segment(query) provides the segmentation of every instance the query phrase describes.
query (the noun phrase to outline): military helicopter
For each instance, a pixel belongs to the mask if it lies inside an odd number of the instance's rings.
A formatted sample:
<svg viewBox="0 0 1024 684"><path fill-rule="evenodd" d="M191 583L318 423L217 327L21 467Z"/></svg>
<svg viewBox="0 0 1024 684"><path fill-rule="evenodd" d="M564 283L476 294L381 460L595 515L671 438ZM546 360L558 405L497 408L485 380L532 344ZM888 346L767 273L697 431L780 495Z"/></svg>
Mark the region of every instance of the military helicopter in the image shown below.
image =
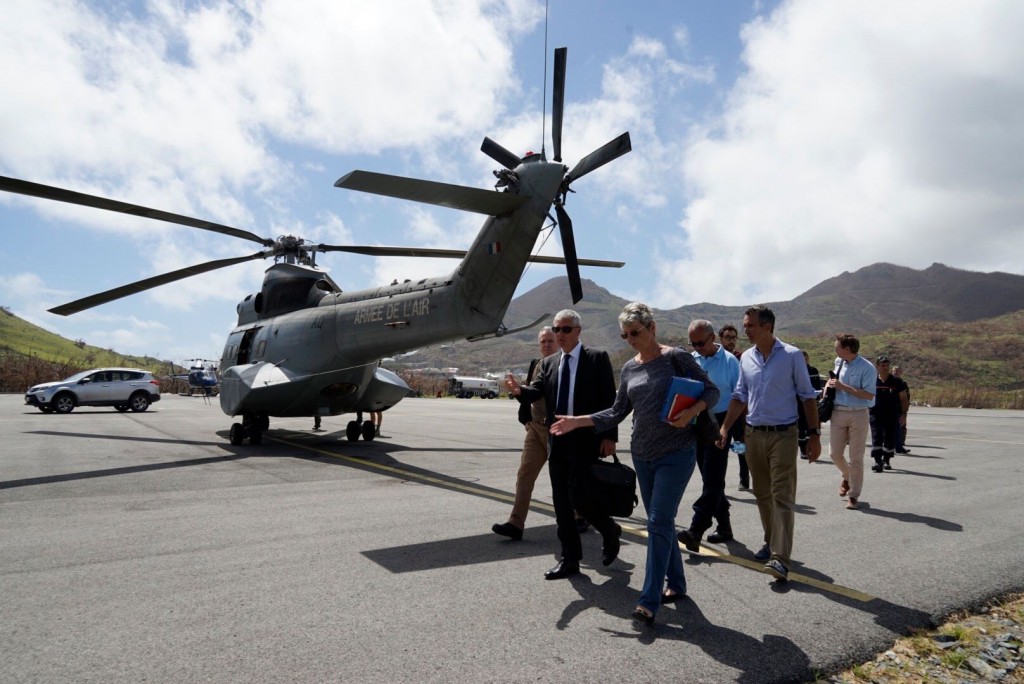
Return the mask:
<svg viewBox="0 0 1024 684"><path fill-rule="evenodd" d="M229 428L230 444L260 444L270 418L357 413L345 428L348 440L374 439L373 423L361 420L362 412L387 410L409 394L409 386L395 374L379 366L379 359L417 348L461 339L474 340L497 336L538 325L549 313L528 325L509 330L502 320L528 262L565 263L573 304L583 298L579 265L621 267L622 262L577 259L571 221L564 207L572 183L632 150L628 131L583 157L571 170L561 162L561 141L567 48L557 48L554 59L552 105L552 162L543 151L519 157L486 136L480 150L499 163L494 191L357 170L338 179L336 187L475 212L488 217L467 251L401 247L313 244L291 234L272 239L229 226L87 194L0 176L0 190L153 219L225 234L262 245L266 249L244 256L209 261L135 282L52 308L51 313L68 315L188 277L256 259L274 258L275 263L266 270L262 288L237 304L238 321L225 344L219 363L221 375L220 407L226 415L242 417ZM376 256L438 257L461 259L452 273L413 281L345 293L315 262L316 254L341 251ZM550 218L559 227L564 259L530 254Z"/></svg>

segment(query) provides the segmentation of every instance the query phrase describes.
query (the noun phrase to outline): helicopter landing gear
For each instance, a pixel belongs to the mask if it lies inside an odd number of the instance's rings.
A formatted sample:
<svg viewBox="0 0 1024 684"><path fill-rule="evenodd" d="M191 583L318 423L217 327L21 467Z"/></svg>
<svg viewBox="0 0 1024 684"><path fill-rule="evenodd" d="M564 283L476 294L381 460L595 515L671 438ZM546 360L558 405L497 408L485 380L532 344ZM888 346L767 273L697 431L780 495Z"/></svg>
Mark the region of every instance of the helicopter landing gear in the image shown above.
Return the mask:
<svg viewBox="0 0 1024 684"><path fill-rule="evenodd" d="M372 421L366 421L362 423L361 432L362 436L365 441L373 441L376 434L375 427Z"/></svg>
<svg viewBox="0 0 1024 684"><path fill-rule="evenodd" d="M229 434L229 439L231 444L237 446L242 445L247 437L251 445L258 445L262 443L263 434L269 427L269 417L265 415L243 415L243 422L232 424Z"/></svg>
<svg viewBox="0 0 1024 684"><path fill-rule="evenodd" d="M348 421L346 428L346 436L349 441L358 441L361 432L360 423L356 421Z"/></svg>

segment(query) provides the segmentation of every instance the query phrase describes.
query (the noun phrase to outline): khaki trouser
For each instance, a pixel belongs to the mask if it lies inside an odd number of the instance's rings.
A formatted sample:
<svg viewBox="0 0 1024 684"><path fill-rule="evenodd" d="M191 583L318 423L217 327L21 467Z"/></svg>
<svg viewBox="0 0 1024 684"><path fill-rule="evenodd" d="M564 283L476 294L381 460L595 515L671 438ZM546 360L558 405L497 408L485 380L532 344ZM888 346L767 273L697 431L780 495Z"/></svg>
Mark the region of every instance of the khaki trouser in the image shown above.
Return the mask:
<svg viewBox="0 0 1024 684"><path fill-rule="evenodd" d="M854 410L834 410L830 420L829 439L830 457L833 463L840 471L844 480L848 481L850 487L848 497L860 499L864 476L864 456L869 430L869 421L868 408ZM849 461L844 456L844 447L849 443Z"/></svg>
<svg viewBox="0 0 1024 684"><path fill-rule="evenodd" d="M793 542L794 516L797 475L798 430L795 425L782 432L758 431L748 425L745 431L746 457L752 480L752 487L757 503L766 542L772 553L771 558L779 560L788 570L791 564L791 554Z"/></svg>
<svg viewBox="0 0 1024 684"><path fill-rule="evenodd" d="M529 509L535 482L547 459L548 428L538 421L531 421L526 424L526 435L516 482L514 503L508 522L521 529L525 527L525 522Z"/></svg>

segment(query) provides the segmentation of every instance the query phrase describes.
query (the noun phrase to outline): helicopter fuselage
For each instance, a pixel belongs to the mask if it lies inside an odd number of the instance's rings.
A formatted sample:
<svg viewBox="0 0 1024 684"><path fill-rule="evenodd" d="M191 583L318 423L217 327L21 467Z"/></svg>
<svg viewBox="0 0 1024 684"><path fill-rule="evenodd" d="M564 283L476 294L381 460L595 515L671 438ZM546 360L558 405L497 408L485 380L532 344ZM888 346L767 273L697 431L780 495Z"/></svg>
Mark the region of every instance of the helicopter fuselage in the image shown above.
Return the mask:
<svg viewBox="0 0 1024 684"><path fill-rule="evenodd" d="M344 292L317 266L281 262L268 268L261 291L238 304L239 322L228 338L220 363L222 371L221 408L227 415L302 416L388 409L408 394L409 388L398 376L378 366L379 359L429 345L497 332L567 169L560 164L529 160L515 169L517 184L508 190L521 195L527 200L509 214L489 217L457 268L447 275L352 292Z"/></svg>

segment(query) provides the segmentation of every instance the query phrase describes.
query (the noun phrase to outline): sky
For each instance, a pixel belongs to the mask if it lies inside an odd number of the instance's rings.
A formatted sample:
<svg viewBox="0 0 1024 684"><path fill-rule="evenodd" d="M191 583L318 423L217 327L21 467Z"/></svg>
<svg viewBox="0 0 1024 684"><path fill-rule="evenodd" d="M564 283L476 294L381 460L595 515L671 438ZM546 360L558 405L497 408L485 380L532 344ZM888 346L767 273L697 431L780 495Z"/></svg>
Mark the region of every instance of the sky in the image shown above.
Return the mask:
<svg viewBox="0 0 1024 684"><path fill-rule="evenodd" d="M936 262L967 270L1024 273L1024 78L1024 3L1001 0L731 0L727 2L590 0L305 0L109 0L0 0L0 63L17 66L0 70L0 174L211 220L270 237L289 234L324 243L467 248L481 224L476 215L333 188L334 181L355 168L491 189L495 163L478 150L485 135L518 154L550 147L550 55L557 46L569 47L562 157L567 165L626 130L634 151L575 183L568 201L580 257L625 260L624 269L582 268L582 274L619 296L665 309L701 302L740 305L791 299L825 279L881 261L922 269ZM0 193L0 306L65 337L123 352L169 359L218 358L241 299L259 290L268 261L247 262L64 317L46 313L55 305L187 265L260 251L253 242L140 218ZM454 261L331 254L317 258L345 291L451 272ZM530 265L517 295L565 271L558 266ZM557 230L543 234L536 251L560 256Z"/></svg>

